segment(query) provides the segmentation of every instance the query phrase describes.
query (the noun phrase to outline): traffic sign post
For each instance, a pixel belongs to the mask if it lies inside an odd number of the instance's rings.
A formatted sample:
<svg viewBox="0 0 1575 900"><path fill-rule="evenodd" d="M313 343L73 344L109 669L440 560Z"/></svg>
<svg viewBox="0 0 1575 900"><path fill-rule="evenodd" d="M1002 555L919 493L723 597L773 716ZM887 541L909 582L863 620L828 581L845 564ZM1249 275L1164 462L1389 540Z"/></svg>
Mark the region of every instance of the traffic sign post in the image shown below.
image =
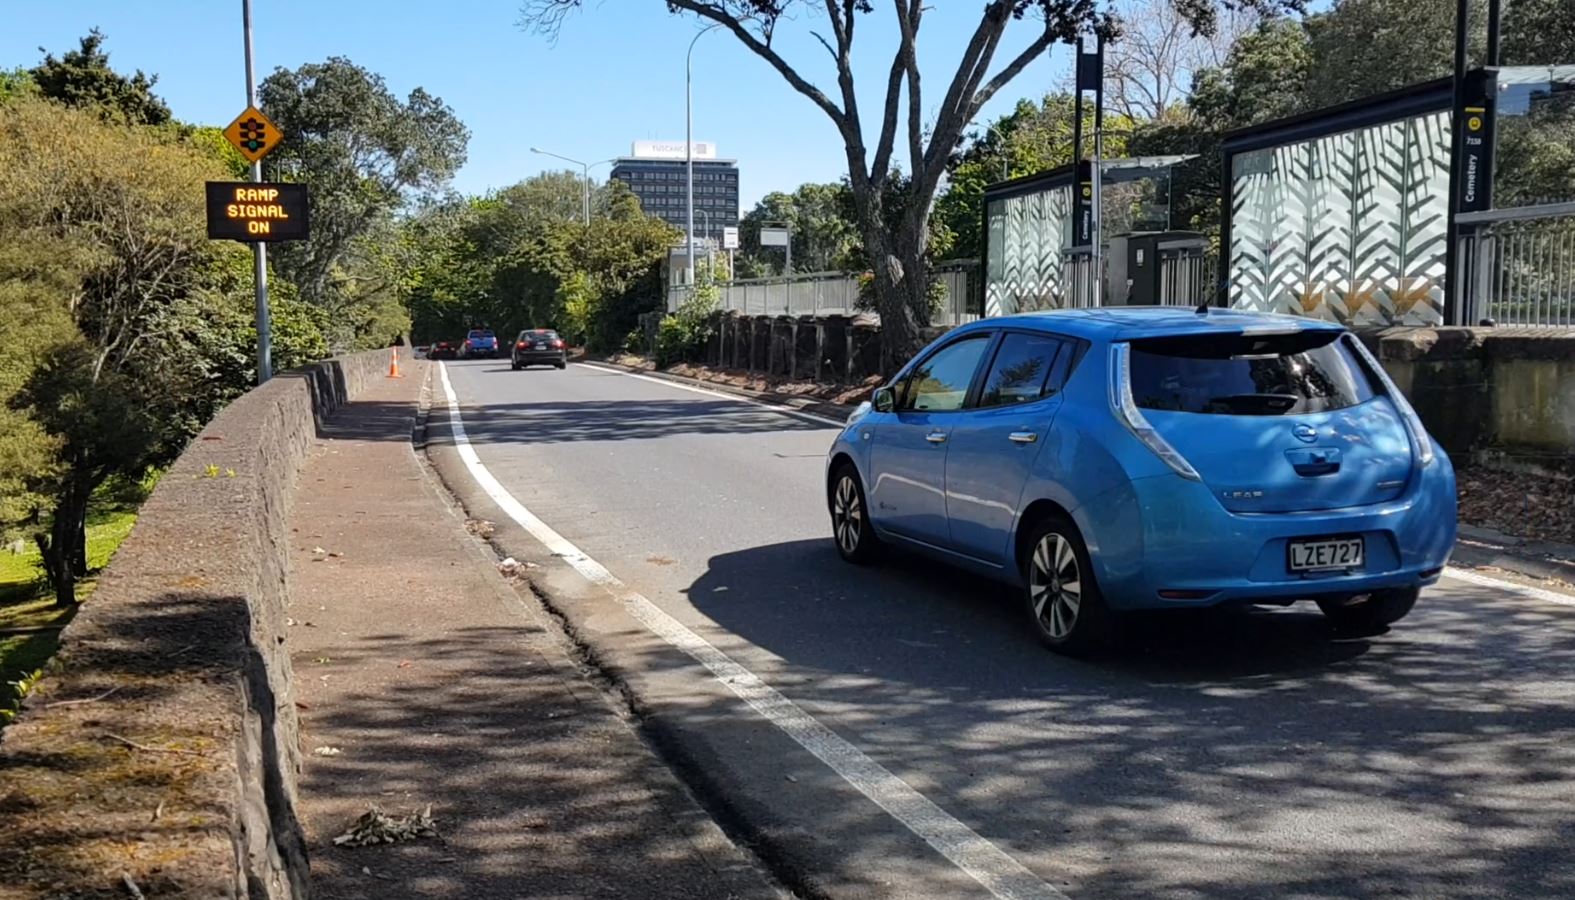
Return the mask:
<svg viewBox="0 0 1575 900"><path fill-rule="evenodd" d="M281 139L280 131L256 106L250 106L223 131L224 137L250 162L257 163L277 146Z"/></svg>
<svg viewBox="0 0 1575 900"><path fill-rule="evenodd" d="M279 131L258 109L254 72L250 0L242 0L245 71L248 109L226 131L226 136L252 164L251 177L253 182L261 183L263 179L261 159L278 144ZM270 379L272 374L271 349L271 319L268 301L266 243L254 240L255 327L257 338L257 376L259 385Z"/></svg>

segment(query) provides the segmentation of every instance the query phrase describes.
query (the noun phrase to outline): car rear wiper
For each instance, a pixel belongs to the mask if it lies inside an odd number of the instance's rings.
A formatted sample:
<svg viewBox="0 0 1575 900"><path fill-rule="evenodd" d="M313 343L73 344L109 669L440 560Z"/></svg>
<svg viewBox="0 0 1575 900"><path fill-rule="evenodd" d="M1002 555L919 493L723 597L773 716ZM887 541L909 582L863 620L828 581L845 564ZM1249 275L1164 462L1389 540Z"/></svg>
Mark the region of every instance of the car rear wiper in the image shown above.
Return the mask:
<svg viewBox="0 0 1575 900"><path fill-rule="evenodd" d="M1236 414L1257 415L1277 415L1286 413L1302 399L1294 394L1266 393L1254 393L1223 396L1210 398L1205 405L1210 411Z"/></svg>

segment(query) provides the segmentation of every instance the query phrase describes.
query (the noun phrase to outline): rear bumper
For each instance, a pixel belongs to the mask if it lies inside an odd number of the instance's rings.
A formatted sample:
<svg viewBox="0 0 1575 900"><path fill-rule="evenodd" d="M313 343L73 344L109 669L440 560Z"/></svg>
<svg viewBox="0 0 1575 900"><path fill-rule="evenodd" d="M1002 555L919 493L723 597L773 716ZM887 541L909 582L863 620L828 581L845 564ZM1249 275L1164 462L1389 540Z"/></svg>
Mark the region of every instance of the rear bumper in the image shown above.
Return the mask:
<svg viewBox="0 0 1575 900"><path fill-rule="evenodd" d="M1205 485L1170 475L1141 479L1120 487L1074 513L1089 540L1097 577L1109 604L1118 610L1216 606L1222 604L1312 599L1424 586L1437 580L1452 551L1456 535L1455 477L1447 457L1441 456L1413 482L1405 495L1391 502L1354 508L1282 514L1238 514L1225 510ZM1366 562L1357 569L1306 573L1289 572L1286 547L1291 540L1356 535L1364 538ZM1161 590L1197 594L1181 599L1161 597Z"/></svg>
<svg viewBox="0 0 1575 900"><path fill-rule="evenodd" d="M513 355L514 363L522 365L541 365L556 364L566 362L566 353L560 350L540 351L522 351L516 350Z"/></svg>

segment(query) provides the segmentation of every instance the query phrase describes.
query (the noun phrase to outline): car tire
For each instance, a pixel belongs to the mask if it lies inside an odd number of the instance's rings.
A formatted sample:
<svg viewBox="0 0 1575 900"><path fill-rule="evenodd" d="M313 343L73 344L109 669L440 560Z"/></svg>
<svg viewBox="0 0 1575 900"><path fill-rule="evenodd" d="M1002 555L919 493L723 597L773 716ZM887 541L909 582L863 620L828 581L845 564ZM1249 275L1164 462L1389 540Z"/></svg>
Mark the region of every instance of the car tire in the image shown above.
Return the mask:
<svg viewBox="0 0 1575 900"><path fill-rule="evenodd" d="M850 463L843 463L833 472L828 491L828 510L832 518L833 542L840 556L849 563L864 565L876 561L881 551L881 541L873 531L868 515L868 503L856 468Z"/></svg>
<svg viewBox="0 0 1575 900"><path fill-rule="evenodd" d="M1086 545L1074 524L1064 515L1052 515L1033 525L1022 545L1021 576L1025 608L1033 628L1042 643L1053 651L1071 656L1083 655L1105 644L1112 637L1113 621L1096 582Z"/></svg>
<svg viewBox="0 0 1575 900"><path fill-rule="evenodd" d="M511 369L514 371L520 371L522 367L518 362L511 362Z"/></svg>
<svg viewBox="0 0 1575 900"><path fill-rule="evenodd" d="M566 370L566 362L559 362L554 365L559 370Z"/></svg>
<svg viewBox="0 0 1575 900"><path fill-rule="evenodd" d="M1375 592L1363 598L1321 599L1317 601L1322 612L1338 630L1371 633L1379 631L1405 617L1413 608L1420 593L1420 588L1403 588Z"/></svg>

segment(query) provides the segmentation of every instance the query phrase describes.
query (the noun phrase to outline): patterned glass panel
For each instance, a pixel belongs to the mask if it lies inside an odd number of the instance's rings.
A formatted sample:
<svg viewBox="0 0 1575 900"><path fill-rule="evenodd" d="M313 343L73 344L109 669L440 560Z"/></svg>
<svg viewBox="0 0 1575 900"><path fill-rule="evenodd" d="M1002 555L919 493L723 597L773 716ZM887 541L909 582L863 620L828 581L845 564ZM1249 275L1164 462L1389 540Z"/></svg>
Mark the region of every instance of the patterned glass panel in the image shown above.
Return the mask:
<svg viewBox="0 0 1575 900"><path fill-rule="evenodd" d="M1449 113L1441 112L1322 138L1238 155L1233 159L1229 288L1233 307L1307 315L1356 325L1435 324L1442 321L1449 152Z"/></svg>
<svg viewBox="0 0 1575 900"><path fill-rule="evenodd" d="M1058 308L1064 301L1063 251L1069 235L1071 188L1067 186L990 202L987 212L988 252L986 261L985 312L987 316L1008 315L1021 311Z"/></svg>

